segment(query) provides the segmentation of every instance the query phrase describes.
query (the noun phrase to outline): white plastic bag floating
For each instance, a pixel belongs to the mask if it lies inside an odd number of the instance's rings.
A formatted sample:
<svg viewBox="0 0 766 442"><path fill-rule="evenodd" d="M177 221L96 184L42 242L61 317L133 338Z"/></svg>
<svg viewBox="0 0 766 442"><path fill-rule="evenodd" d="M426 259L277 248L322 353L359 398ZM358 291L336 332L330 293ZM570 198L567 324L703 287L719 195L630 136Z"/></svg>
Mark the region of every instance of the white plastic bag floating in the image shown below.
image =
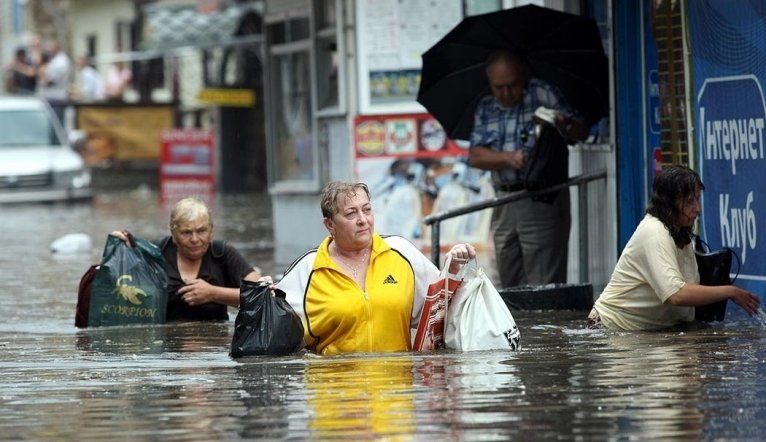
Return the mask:
<svg viewBox="0 0 766 442"><path fill-rule="evenodd" d="M445 348L460 351L493 350L517 350L521 349L520 340L520 332L511 313L500 295L482 269L473 258L466 266L463 282L454 294L446 313L444 337Z"/></svg>
<svg viewBox="0 0 766 442"><path fill-rule="evenodd" d="M50 246L51 252L56 253L76 253L91 252L92 248L92 241L90 235L83 233L70 233L59 238L52 242Z"/></svg>

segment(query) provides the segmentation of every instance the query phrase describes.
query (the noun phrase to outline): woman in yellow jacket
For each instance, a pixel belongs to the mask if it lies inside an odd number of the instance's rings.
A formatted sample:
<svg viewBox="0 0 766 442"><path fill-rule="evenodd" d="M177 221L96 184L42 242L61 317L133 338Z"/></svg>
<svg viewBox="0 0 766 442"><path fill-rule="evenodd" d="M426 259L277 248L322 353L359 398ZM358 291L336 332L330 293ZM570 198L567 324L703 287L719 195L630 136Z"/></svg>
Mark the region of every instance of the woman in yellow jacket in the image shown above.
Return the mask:
<svg viewBox="0 0 766 442"><path fill-rule="evenodd" d="M306 348L327 355L351 352L388 352L407 351L412 349L411 331L416 328L429 283L437 279L440 273L436 266L407 239L396 236L380 236L374 232L374 217L368 188L364 183L332 182L323 189L321 200L323 222L329 233L317 249L310 250L293 263L276 286L304 322ZM464 262L477 256L474 247L469 244L457 244L448 253L453 255L451 273L456 273Z"/></svg>

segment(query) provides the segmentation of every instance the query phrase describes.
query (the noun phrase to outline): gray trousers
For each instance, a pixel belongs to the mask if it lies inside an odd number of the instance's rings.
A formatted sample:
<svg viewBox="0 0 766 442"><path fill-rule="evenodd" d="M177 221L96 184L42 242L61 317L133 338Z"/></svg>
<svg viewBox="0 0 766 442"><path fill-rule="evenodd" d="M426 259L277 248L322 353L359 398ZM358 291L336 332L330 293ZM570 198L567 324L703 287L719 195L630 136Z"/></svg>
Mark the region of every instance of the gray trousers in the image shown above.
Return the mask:
<svg viewBox="0 0 766 442"><path fill-rule="evenodd" d="M498 272L502 287L510 287L529 284L534 285L553 283L566 283L568 244L571 224L570 197L568 189L562 189L551 203L524 199L496 207L493 212L492 224L494 232L494 241Z"/></svg>

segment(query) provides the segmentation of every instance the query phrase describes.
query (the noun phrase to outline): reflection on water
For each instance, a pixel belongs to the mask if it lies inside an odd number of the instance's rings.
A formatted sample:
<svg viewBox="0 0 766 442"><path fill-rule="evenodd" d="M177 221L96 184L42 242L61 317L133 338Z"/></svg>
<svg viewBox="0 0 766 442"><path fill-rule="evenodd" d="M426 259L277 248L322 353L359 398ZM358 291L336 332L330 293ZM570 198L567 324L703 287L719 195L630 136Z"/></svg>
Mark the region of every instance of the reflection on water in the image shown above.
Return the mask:
<svg viewBox="0 0 766 442"><path fill-rule="evenodd" d="M22 206L3 209L0 228L4 233L4 252L0 257L0 434L6 440L270 440L282 439L487 440L648 440L760 440L766 429L764 328L761 320L733 315L709 328L661 333L622 333L585 329L585 312L514 312L514 316L526 339L522 352L496 352L412 354L363 354L331 357L305 356L229 358L233 322L121 327L78 330L73 327L77 281L89 264L98 258L107 230L125 226L150 238L164 234L166 222L153 199L133 194L100 199L94 206ZM267 245L271 238L262 215L252 215L251 207L262 206L262 197L219 199L217 210L225 215L216 227L262 267L272 266ZM93 235L93 253L54 257L46 248L55 238L77 230Z"/></svg>
<svg viewBox="0 0 766 442"><path fill-rule="evenodd" d="M616 436L645 439L757 438L764 429L763 344L760 328L746 322L732 323L733 329L709 329L669 334L621 334L585 329L580 313L517 312L517 321L527 330L528 344L518 353L495 352L376 355L262 357L228 358L232 323L126 327L48 332L42 330L0 333L0 368L1 432L11 438L100 440L114 434L130 434L136 438L191 440L310 438L398 439L499 440L525 438L604 439Z"/></svg>
<svg viewBox="0 0 766 442"><path fill-rule="evenodd" d="M304 376L307 404L313 411L307 426L312 435L321 438L345 436L351 438L370 438L400 434L411 434L415 432L415 407L413 389L413 357L408 355L403 357L385 357L365 356L357 358L327 360L315 359L309 360L304 369ZM358 377L360 372L365 374L363 378Z"/></svg>

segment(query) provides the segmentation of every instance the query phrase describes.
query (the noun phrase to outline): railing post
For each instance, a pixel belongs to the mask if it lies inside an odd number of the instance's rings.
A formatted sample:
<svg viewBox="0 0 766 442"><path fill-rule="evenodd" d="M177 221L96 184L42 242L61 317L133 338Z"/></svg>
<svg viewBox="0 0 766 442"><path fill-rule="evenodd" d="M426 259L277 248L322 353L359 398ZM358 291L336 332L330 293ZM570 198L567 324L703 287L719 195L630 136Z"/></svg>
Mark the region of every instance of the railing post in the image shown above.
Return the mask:
<svg viewBox="0 0 766 442"><path fill-rule="evenodd" d="M578 195L578 227L579 255L579 271L580 283L587 283L589 278L589 266L588 233L589 226L588 221L588 200L587 191L585 187L589 183L583 182L577 185Z"/></svg>
<svg viewBox="0 0 766 442"><path fill-rule="evenodd" d="M577 186L580 210L578 212L580 226L578 236L580 247L579 257L581 261L580 270L580 277L583 283L589 280L589 264L588 259L589 255L588 244L588 204L587 192L585 188L588 182L606 178L606 172L602 171L582 175L571 178L566 182L545 188L532 191L526 190L464 206L442 213L428 215L424 219L424 223L431 226L431 258L435 265L439 267L440 245L440 222L455 217L472 213L478 210L484 210L514 201L539 195L553 190L568 189L572 186Z"/></svg>
<svg viewBox="0 0 766 442"><path fill-rule="evenodd" d="M436 220L431 227L431 257L432 261L438 269L440 267L439 263L440 249L440 221Z"/></svg>

